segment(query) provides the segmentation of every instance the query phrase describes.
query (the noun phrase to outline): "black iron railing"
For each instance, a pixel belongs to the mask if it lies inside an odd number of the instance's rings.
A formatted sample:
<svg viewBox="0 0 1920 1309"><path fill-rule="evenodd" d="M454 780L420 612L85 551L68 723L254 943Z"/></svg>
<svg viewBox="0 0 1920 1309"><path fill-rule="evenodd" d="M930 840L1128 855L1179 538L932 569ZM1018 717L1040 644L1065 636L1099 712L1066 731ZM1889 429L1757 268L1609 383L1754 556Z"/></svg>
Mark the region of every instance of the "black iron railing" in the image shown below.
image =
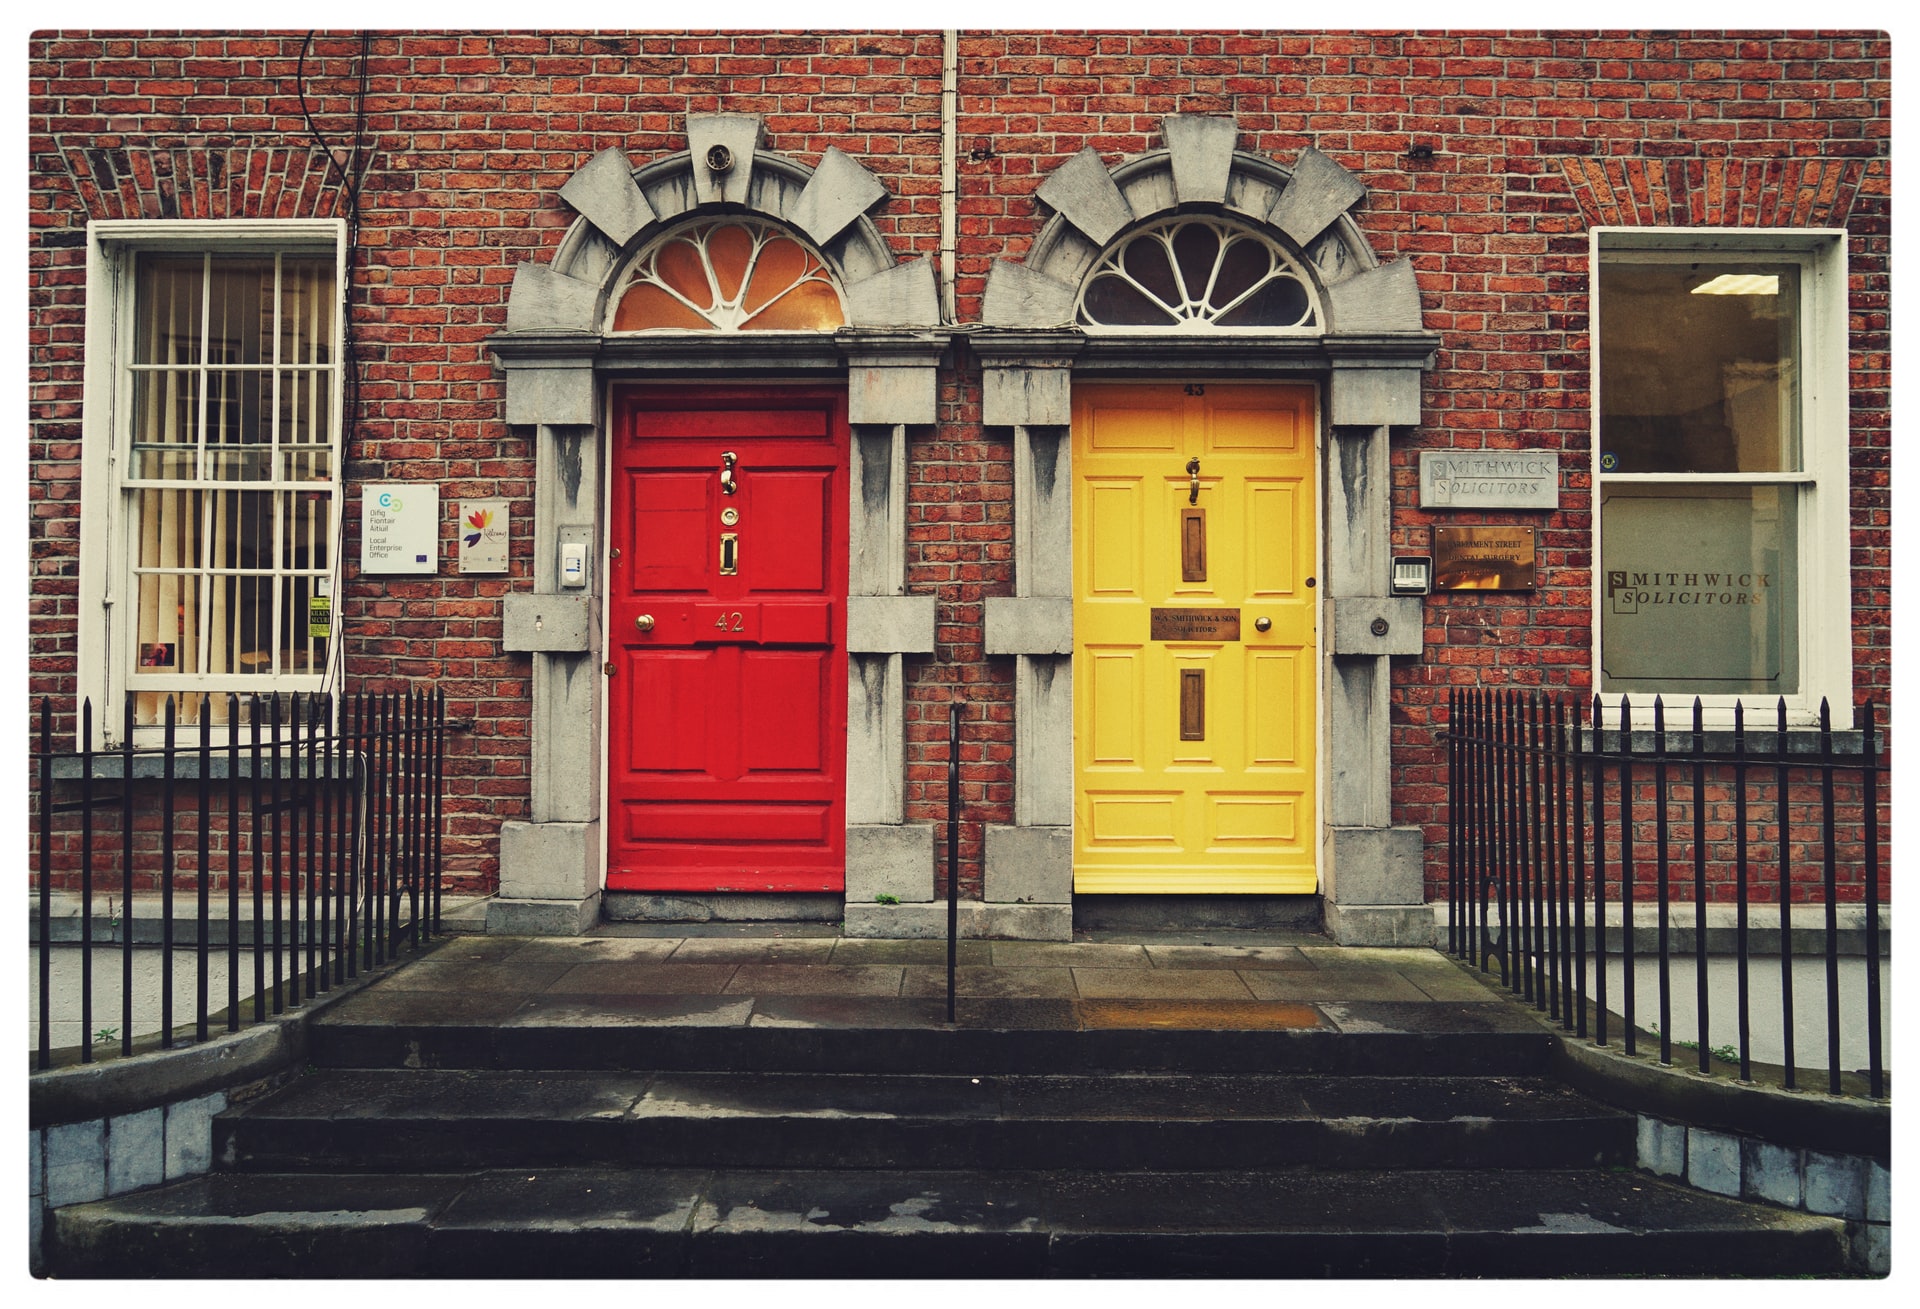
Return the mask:
<svg viewBox="0 0 1920 1309"><path fill-rule="evenodd" d="M51 1067L55 949L78 950L79 1061L110 1051L135 1052L135 953L158 947L159 1047L204 1040L222 1008L227 1032L314 998L440 930L441 813L445 726L443 693L409 690L398 694L225 696L223 739L216 740L212 700L200 705L197 725L179 730L174 699L165 700L157 748L135 748L134 697L128 696L119 750L55 751L51 703L40 701L37 747L38 1068ZM191 1037L174 1013L175 968L192 968L195 981ZM96 1004L95 959L119 951L118 996ZM55 941L55 892L78 901L72 940ZM157 933L136 932L135 895L159 905ZM214 993L210 966L224 954L225 1004ZM93 740L92 704L81 702L80 741ZM224 942L217 941L216 895L224 897Z"/></svg>
<svg viewBox="0 0 1920 1309"><path fill-rule="evenodd" d="M1859 1091L1843 1074L1842 1035L1865 1028L1867 1095L1884 1096L1879 788L1882 769L1874 703L1861 706L1858 753L1838 751L1824 700L1818 732L1789 732L1784 700L1776 704L1771 733L1750 730L1744 706L1737 705L1732 733L1708 734L1696 699L1690 730L1670 733L1660 699L1642 719L1626 697L1610 715L1597 696L1588 704L1525 691L1457 690L1450 696L1448 731L1448 949L1489 973L1570 1031L1607 1045L1609 1009L1619 1013L1625 1052L1637 1053L1643 1019L1657 1035L1661 1063L1673 1062L1675 974L1693 968L1694 1041L1700 1072L1710 1072L1715 1056L1752 1081L1754 989L1765 982L1755 916L1775 916L1784 1085L1796 1086L1794 961L1811 958L1823 962L1826 1083L1830 1094ZM1711 978L1731 968L1736 1038L1716 1047L1710 1038ZM1864 999L1849 1011L1841 997L1842 936L1864 957ZM1648 910L1656 1000L1650 1013L1635 986ZM1620 992L1608 995L1611 962L1619 964ZM1842 902L1860 925L1841 928Z"/></svg>

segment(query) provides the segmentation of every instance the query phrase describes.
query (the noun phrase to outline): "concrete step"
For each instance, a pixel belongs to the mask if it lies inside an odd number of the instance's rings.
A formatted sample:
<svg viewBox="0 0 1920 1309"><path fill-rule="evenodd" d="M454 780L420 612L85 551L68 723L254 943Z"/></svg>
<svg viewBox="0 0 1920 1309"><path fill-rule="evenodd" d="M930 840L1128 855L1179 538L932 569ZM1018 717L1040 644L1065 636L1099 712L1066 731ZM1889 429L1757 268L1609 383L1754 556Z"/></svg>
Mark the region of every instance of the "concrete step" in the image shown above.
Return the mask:
<svg viewBox="0 0 1920 1309"><path fill-rule="evenodd" d="M1195 1276L1288 1278L1672 1275L1688 1277L1830 1275L1843 1271L1844 1233L1840 1221L1747 1205L1616 1171L1236 1171L1207 1173L640 1170L602 1167L494 1170L468 1174L221 1174L53 1213L48 1270L56 1277L884 1277Z"/></svg>
<svg viewBox="0 0 1920 1309"><path fill-rule="evenodd" d="M1542 1078L1243 1075L960 1076L757 1073L628 1073L351 1070L321 1072L216 1120L215 1154L225 1168L270 1172L442 1170L569 1165L824 1169L1102 1169L1106 1171L1310 1166L1328 1169L1631 1166L1635 1121Z"/></svg>
<svg viewBox="0 0 1920 1309"><path fill-rule="evenodd" d="M1411 1070L1439 1076L1525 1076L1545 1073L1553 1039L1526 1015L1505 1004L1385 1003L1346 1006L1354 1015L1346 1030L1334 1030L1301 1005L1007 1000L962 1002L956 1026L946 1025L944 1001L813 996L762 998L690 995L596 997L586 1004L528 1002L515 1012L497 1012L481 997L464 1019L458 1003L443 1001L433 1021L421 1021L418 1009L373 992L318 1017L309 1030L309 1061L319 1067L360 1068L821 1072L980 1075L1146 1071L1395 1075Z"/></svg>

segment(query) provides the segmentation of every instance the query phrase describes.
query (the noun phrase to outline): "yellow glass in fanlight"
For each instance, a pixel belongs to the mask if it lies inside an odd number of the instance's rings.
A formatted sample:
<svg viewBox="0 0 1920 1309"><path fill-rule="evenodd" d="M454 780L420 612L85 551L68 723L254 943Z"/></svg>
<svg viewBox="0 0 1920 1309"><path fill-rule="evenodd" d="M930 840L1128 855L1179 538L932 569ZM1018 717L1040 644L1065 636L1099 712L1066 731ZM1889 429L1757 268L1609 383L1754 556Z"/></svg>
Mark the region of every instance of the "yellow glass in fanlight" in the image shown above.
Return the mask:
<svg viewBox="0 0 1920 1309"><path fill-rule="evenodd" d="M830 330L844 323L844 315L837 295L832 287L822 282L810 281L793 289L742 325L742 330Z"/></svg>
<svg viewBox="0 0 1920 1309"><path fill-rule="evenodd" d="M725 225L713 229L707 240L707 256L719 287L720 303L731 303L737 299L753 255L753 234L739 225Z"/></svg>
<svg viewBox="0 0 1920 1309"><path fill-rule="evenodd" d="M636 283L627 291L618 308L613 326L615 331L634 331L652 328L671 328L687 330L711 330L712 323L686 306L661 287L648 283Z"/></svg>

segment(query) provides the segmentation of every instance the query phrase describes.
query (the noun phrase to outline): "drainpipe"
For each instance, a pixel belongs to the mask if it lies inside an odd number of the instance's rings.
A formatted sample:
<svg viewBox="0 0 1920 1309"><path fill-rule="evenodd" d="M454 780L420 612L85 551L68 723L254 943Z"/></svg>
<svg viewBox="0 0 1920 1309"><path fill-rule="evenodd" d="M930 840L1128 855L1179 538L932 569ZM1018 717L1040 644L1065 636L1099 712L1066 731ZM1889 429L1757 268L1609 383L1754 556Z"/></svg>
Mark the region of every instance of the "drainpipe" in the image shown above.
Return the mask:
<svg viewBox="0 0 1920 1309"><path fill-rule="evenodd" d="M957 165L957 84L958 76L957 31L943 31L943 52L941 128L942 138L941 235L939 266L942 322L948 325L955 324L957 317L956 295L957 200L958 190Z"/></svg>

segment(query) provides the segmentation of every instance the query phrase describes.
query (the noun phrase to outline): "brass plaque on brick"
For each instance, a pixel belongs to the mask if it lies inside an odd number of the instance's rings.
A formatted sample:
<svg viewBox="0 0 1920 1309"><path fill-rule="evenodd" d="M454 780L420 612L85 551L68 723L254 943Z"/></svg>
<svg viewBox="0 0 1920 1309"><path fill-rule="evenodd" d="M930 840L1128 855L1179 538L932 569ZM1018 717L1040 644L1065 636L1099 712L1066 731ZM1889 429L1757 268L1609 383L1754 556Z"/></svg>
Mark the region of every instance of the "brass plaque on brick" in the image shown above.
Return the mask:
<svg viewBox="0 0 1920 1309"><path fill-rule="evenodd" d="M1473 527L1435 527L1432 534L1433 590L1534 590L1536 585L1535 529L1530 526L1477 526Z"/></svg>
<svg viewBox="0 0 1920 1309"><path fill-rule="evenodd" d="M1240 612L1238 608L1157 607L1150 610L1150 639L1160 641L1240 641Z"/></svg>

